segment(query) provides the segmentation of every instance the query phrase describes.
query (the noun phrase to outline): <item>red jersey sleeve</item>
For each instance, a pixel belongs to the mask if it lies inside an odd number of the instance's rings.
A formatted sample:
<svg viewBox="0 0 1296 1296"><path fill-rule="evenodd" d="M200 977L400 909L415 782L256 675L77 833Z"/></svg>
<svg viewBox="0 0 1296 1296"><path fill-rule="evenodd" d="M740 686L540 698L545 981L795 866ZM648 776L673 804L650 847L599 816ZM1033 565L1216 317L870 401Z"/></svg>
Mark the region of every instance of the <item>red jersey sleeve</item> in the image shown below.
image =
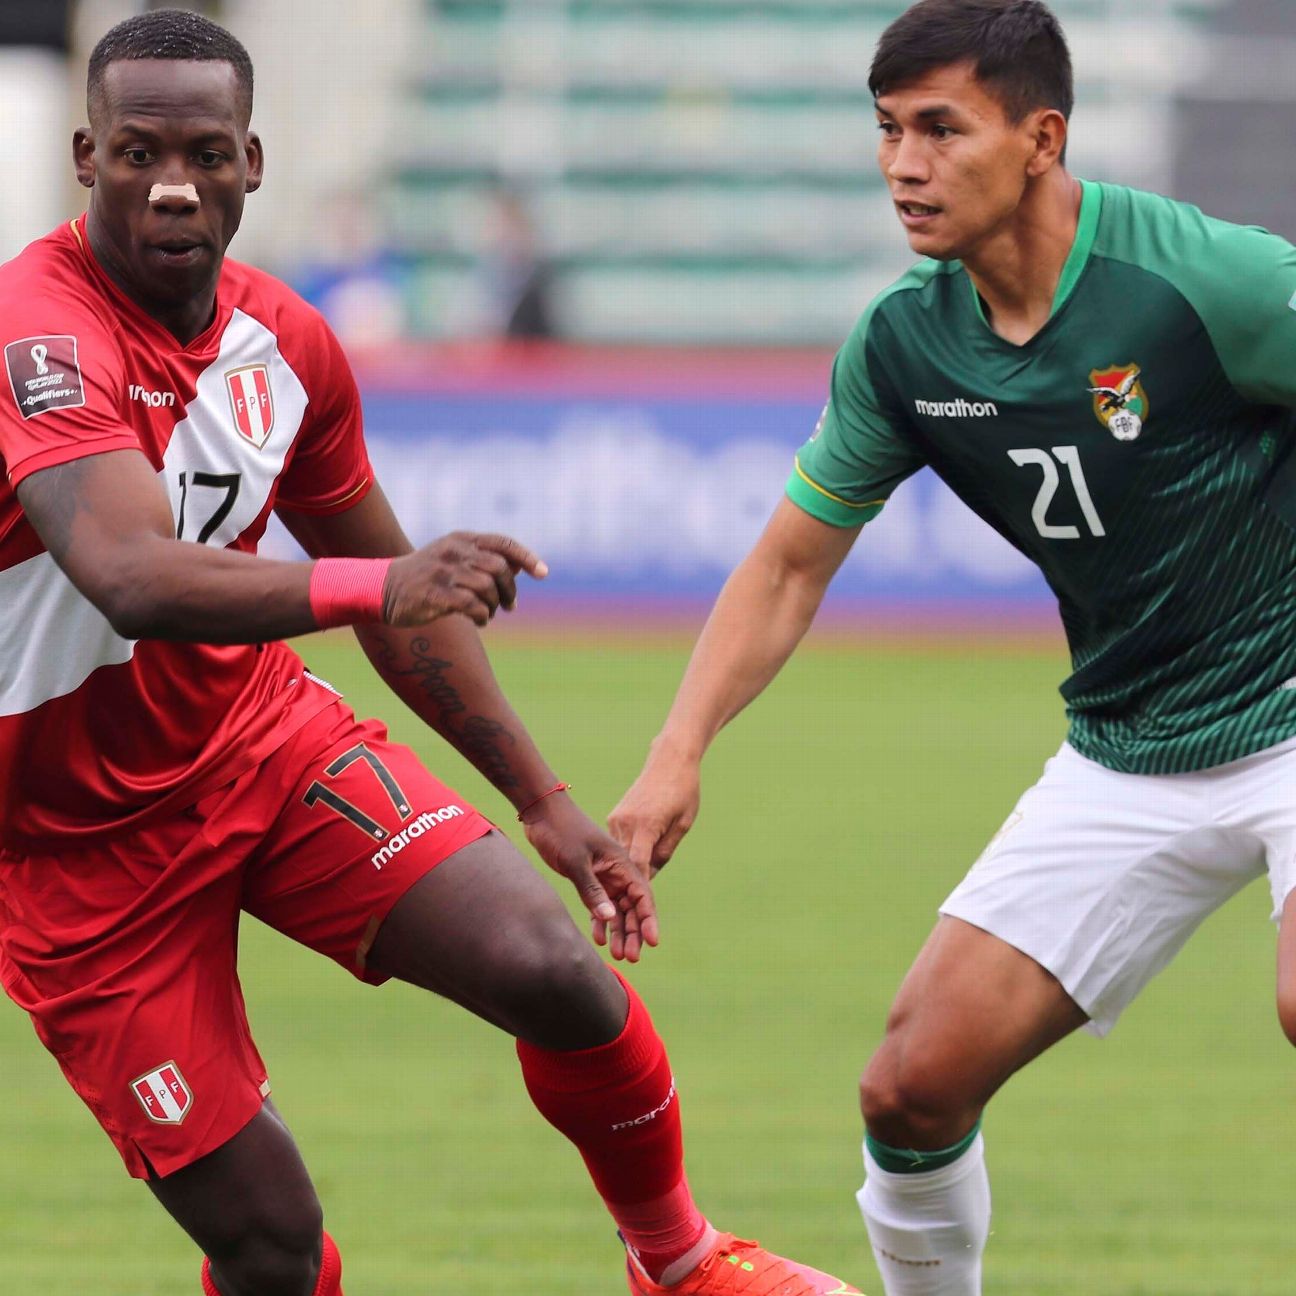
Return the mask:
<svg viewBox="0 0 1296 1296"><path fill-rule="evenodd" d="M12 292L0 301L0 337L4 373L0 380L0 457L11 486L44 468L113 449L140 449L138 437L122 417L125 379L120 347L99 316L72 297L59 291L18 300Z"/></svg>
<svg viewBox="0 0 1296 1296"><path fill-rule="evenodd" d="M373 485L373 474L364 441L361 399L349 362L338 339L320 317L308 387L309 404L295 452L281 480L276 503L285 509L304 513L325 514L341 512L361 501Z"/></svg>

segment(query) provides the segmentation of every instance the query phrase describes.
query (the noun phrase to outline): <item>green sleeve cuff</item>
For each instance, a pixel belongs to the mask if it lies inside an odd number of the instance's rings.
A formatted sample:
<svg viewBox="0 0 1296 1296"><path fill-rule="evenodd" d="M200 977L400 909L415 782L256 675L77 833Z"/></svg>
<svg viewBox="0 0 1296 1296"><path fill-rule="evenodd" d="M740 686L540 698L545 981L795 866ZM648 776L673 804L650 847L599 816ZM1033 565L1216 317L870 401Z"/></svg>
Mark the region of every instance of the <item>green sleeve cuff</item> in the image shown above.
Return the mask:
<svg viewBox="0 0 1296 1296"><path fill-rule="evenodd" d="M885 499L857 505L832 493L809 478L799 464L795 467L786 487L787 497L801 509L819 520L836 527L853 528L871 520L881 512Z"/></svg>

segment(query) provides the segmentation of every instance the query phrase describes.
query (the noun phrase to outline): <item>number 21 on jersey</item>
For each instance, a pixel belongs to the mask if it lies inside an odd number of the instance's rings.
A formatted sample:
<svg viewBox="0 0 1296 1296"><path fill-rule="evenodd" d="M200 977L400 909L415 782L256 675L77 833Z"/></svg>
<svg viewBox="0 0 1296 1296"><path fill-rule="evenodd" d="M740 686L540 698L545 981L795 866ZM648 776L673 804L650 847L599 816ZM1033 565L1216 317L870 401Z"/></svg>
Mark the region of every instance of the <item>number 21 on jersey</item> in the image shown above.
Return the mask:
<svg viewBox="0 0 1296 1296"><path fill-rule="evenodd" d="M1012 462L1020 467L1035 466L1042 470L1043 476L1031 513L1032 519L1040 535L1047 539L1079 539L1083 532L1075 525L1050 523L1047 519L1048 511L1060 486L1060 476L1055 460L1067 467L1074 494L1092 536L1099 538L1106 536L1106 532L1092 499L1083 471L1077 446L1055 446L1051 452L1036 448L1016 449L1007 452Z"/></svg>

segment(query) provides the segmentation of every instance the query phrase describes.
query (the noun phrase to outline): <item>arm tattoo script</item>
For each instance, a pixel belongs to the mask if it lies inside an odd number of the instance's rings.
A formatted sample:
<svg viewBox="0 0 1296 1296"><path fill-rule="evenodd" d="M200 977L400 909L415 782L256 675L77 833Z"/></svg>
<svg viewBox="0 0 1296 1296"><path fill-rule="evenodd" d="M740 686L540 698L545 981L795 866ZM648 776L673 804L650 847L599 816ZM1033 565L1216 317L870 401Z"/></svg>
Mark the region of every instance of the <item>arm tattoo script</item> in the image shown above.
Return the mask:
<svg viewBox="0 0 1296 1296"><path fill-rule="evenodd" d="M403 661L397 645L382 636L376 662L385 676L409 682L433 709L432 723L502 792L519 786L520 780L513 771L507 748L516 745L516 739L504 724L485 716L468 714L469 708L448 673L454 666L453 662L436 656L429 641L422 637L409 641L409 657Z"/></svg>

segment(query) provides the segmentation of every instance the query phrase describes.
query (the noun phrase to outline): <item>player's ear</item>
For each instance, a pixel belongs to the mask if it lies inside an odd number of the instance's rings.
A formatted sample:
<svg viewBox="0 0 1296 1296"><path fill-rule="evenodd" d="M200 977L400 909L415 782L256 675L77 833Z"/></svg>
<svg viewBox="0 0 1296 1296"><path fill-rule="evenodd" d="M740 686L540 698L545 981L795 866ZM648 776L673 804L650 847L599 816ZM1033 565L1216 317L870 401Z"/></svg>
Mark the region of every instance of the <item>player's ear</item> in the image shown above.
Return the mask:
<svg viewBox="0 0 1296 1296"><path fill-rule="evenodd" d="M245 188L247 193L255 192L262 184L264 168L264 149L259 137L255 132L249 131L246 136L245 147L248 163Z"/></svg>
<svg viewBox="0 0 1296 1296"><path fill-rule="evenodd" d="M1060 111L1051 108L1038 110L1030 115L1027 122L1033 141L1033 150L1028 162L1028 175L1035 177L1042 176L1060 162L1064 154L1068 132L1068 123Z"/></svg>
<svg viewBox="0 0 1296 1296"><path fill-rule="evenodd" d="M95 181L94 142L93 131L90 126L83 126L76 129L73 138L74 170L78 182L84 187L93 189Z"/></svg>

